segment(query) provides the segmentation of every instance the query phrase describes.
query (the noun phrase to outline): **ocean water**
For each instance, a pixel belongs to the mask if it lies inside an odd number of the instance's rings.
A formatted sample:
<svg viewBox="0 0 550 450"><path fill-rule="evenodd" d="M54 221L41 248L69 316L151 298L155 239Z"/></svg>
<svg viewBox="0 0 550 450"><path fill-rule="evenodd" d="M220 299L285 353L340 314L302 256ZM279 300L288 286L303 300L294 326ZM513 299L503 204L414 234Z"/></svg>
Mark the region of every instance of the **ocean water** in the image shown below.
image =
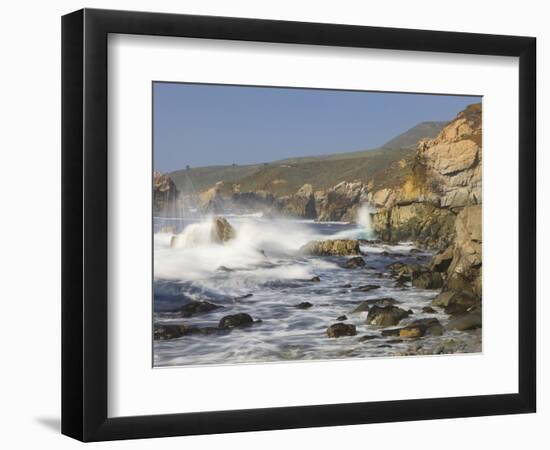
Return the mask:
<svg viewBox="0 0 550 450"><path fill-rule="evenodd" d="M422 312L422 307L428 306L439 291L411 288L410 283L403 287L395 287L395 280L390 278L386 265L395 262L429 264L431 253L415 250L411 243L405 242L393 246L368 240L374 236L367 218L356 224L263 218L259 215L239 216L225 215L237 232L237 238L223 245L212 243L210 239L211 218L199 218L183 220L154 219L154 324L184 323L195 327L215 327L223 316L245 312L262 322L224 334L206 335L187 335L177 339L153 341L153 363L155 367L355 358L399 355L418 347L433 348L445 339L478 340L472 333L452 332L439 337L429 336L412 341L397 342L395 337L383 337L380 333L382 328L365 324L367 313L351 313L364 300L391 297L398 301L401 308L413 310L414 314L401 322L399 326L420 318L435 317L445 324L449 317L442 312L427 314ZM361 249L367 265L363 268L346 269L341 266L349 257L306 257L297 252L301 246L314 239L338 239L343 238L365 239ZM186 319L176 311L188 302L204 300L224 307ZM326 329L344 315L348 318L343 322L356 325L357 336L327 338ZM366 284L379 285L379 289L363 292L354 289ZM176 249L170 245L174 230L179 234ZM296 304L309 301L313 306L307 309L297 309ZM375 339L360 341L361 336L378 335ZM319 276L320 282L308 281ZM170 233L163 231L172 226Z"/></svg>

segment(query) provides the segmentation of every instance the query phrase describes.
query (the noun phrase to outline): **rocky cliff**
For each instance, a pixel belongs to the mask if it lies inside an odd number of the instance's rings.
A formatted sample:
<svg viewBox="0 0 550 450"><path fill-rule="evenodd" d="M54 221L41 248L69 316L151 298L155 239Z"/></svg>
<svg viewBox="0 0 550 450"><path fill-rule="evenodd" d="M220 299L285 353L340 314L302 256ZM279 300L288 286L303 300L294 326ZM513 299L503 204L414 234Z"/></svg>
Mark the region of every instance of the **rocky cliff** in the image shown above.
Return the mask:
<svg viewBox="0 0 550 450"><path fill-rule="evenodd" d="M417 146L412 172L403 185L395 189L384 189L369 194L369 200L379 208L373 216L373 226L381 238L390 241L413 240L419 245L437 250L430 267L432 273L443 278L442 294L434 301L434 305L445 307L448 313L455 314L463 313L480 314L482 259L482 187L481 183L482 139L482 115L481 104L474 104L466 108L433 139L422 139Z"/></svg>
<svg viewBox="0 0 550 450"><path fill-rule="evenodd" d="M481 186L482 137L481 122L481 104L474 104L464 110L433 139L424 139L418 143L411 173L402 185L393 189L384 189L369 194L369 200L379 208L373 219L374 228L384 239L389 241L412 240L423 246L438 249L444 249L453 242L455 233L455 222L458 214L466 207L481 204L482 199Z"/></svg>

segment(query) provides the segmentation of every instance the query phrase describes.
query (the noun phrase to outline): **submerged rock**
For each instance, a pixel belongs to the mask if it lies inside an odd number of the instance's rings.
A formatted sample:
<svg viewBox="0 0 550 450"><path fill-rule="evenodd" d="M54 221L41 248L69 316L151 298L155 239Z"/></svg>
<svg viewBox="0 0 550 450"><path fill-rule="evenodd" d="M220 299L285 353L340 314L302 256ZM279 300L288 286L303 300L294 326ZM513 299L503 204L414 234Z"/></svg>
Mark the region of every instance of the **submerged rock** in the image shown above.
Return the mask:
<svg viewBox="0 0 550 450"><path fill-rule="evenodd" d="M191 329L190 327L184 324L166 324L164 325L155 325L153 335L154 340L160 340L175 339L183 336L189 333Z"/></svg>
<svg viewBox="0 0 550 450"><path fill-rule="evenodd" d="M351 324L340 323L336 323L328 327L327 332L327 336L331 338L336 338L344 336L354 336L357 334L355 325Z"/></svg>
<svg viewBox="0 0 550 450"><path fill-rule="evenodd" d="M373 305L369 310L367 318L367 324L378 326L388 326L397 325L401 320L409 315L409 312L403 309L396 306L391 305L387 306L383 306Z"/></svg>
<svg viewBox="0 0 550 450"><path fill-rule="evenodd" d="M367 335L364 335L359 338L359 341L362 342L363 342L378 338L379 336L371 334Z"/></svg>
<svg viewBox="0 0 550 450"><path fill-rule="evenodd" d="M340 316L335 320L340 321L344 321L348 319L346 315L341 315L343 316Z"/></svg>
<svg viewBox="0 0 550 450"><path fill-rule="evenodd" d="M222 306L205 301L192 301L182 307L179 311L183 317L190 317L195 314L206 313L222 307Z"/></svg>
<svg viewBox="0 0 550 450"><path fill-rule="evenodd" d="M293 306L298 309L307 309L312 307L313 305L312 303L308 302L302 302Z"/></svg>
<svg viewBox="0 0 550 450"><path fill-rule="evenodd" d="M311 241L300 248L300 252L307 255L320 256L344 256L357 255L361 254L358 240L344 239L340 239L336 240L323 240Z"/></svg>
<svg viewBox="0 0 550 450"><path fill-rule="evenodd" d="M353 289L353 291L363 292L367 292L373 290L381 288L379 287L381 286L377 285L367 284L369 285L365 285L359 286Z"/></svg>
<svg viewBox="0 0 550 450"><path fill-rule="evenodd" d="M252 325L253 321L252 317L246 313L240 313L232 315L224 316L220 321L218 327L222 329L227 328L231 328L247 326Z"/></svg>
<svg viewBox="0 0 550 450"><path fill-rule="evenodd" d="M363 258L359 256L355 257L353 257L349 259L341 266L347 269L352 269L364 267L366 266L366 264Z"/></svg>

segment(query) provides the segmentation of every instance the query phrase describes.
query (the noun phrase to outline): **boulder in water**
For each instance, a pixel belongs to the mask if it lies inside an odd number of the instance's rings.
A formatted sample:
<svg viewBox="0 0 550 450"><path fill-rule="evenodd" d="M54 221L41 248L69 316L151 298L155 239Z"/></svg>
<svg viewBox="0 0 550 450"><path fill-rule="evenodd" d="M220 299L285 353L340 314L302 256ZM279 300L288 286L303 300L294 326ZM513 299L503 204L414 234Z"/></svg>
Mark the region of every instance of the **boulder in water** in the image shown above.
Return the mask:
<svg viewBox="0 0 550 450"><path fill-rule="evenodd" d="M367 324L378 326L390 326L397 325L401 320L409 315L409 312L403 309L393 305L383 306L373 305L369 310L367 318Z"/></svg>
<svg viewBox="0 0 550 450"><path fill-rule="evenodd" d="M191 331L190 327L184 324L168 324L164 325L155 325L153 336L154 340L158 340L175 339L183 336L187 334Z"/></svg>
<svg viewBox="0 0 550 450"><path fill-rule="evenodd" d="M346 256L357 255L361 254L358 240L348 239L340 239L336 240L318 240L309 242L300 248L300 252L307 255L320 256Z"/></svg>
<svg viewBox="0 0 550 450"><path fill-rule="evenodd" d="M366 264L363 258L359 256L358 256L348 259L343 265L343 267L347 269L352 269L364 267Z"/></svg>
<svg viewBox="0 0 550 450"><path fill-rule="evenodd" d="M181 307L180 312L183 317L190 317L196 314L205 313L209 312L216 309L221 308L222 306L211 303L207 301L193 301Z"/></svg>
<svg viewBox="0 0 550 450"><path fill-rule="evenodd" d="M331 338L336 338L344 336L354 336L357 334L355 325L351 324L341 323L337 323L328 327L327 332L327 336Z"/></svg>
<svg viewBox="0 0 550 450"><path fill-rule="evenodd" d="M211 234L212 241L218 243L224 243L233 239L236 237L236 231L229 223L226 219L220 216L213 217Z"/></svg>
<svg viewBox="0 0 550 450"><path fill-rule="evenodd" d="M237 313L239 314L229 315L222 318L219 323L219 328L223 329L228 328L233 328L247 326L252 325L253 321L252 317L248 314L244 313Z"/></svg>

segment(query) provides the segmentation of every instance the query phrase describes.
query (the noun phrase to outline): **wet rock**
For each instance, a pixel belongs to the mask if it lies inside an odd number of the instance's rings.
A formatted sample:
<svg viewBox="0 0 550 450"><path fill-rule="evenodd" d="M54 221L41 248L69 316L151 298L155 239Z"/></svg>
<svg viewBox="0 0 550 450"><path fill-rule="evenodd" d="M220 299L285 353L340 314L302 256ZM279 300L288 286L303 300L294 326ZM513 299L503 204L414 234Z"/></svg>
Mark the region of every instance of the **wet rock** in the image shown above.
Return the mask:
<svg viewBox="0 0 550 450"><path fill-rule="evenodd" d="M354 288L353 291L363 292L367 292L373 290L378 289L381 287L378 285L366 284L368 285L364 285Z"/></svg>
<svg viewBox="0 0 550 450"><path fill-rule="evenodd" d="M449 321L446 327L447 330L455 330L462 331L471 330L482 327L482 319L481 312L478 311L470 313L455 317Z"/></svg>
<svg viewBox="0 0 550 450"><path fill-rule="evenodd" d="M327 332L327 336L330 338L336 338L344 336L354 336L357 334L355 325L351 324L341 323L336 323L328 327Z"/></svg>
<svg viewBox="0 0 550 450"><path fill-rule="evenodd" d="M401 343L404 341L401 339L392 339L387 341L388 344L396 344Z"/></svg>
<svg viewBox="0 0 550 450"><path fill-rule="evenodd" d="M446 292L441 292L438 296L433 299L431 303L432 306L441 307L443 308L448 306L449 302L449 301L455 293L456 292L448 291L444 291Z"/></svg>
<svg viewBox="0 0 550 450"><path fill-rule="evenodd" d="M396 328L392 329L386 329L381 331L381 335L384 337L393 336L399 336L400 332L400 330L399 328Z"/></svg>
<svg viewBox="0 0 550 450"><path fill-rule="evenodd" d="M220 216L214 217L212 222L211 237L213 242L224 243L230 241L236 237L236 231L229 223L226 219Z"/></svg>
<svg viewBox="0 0 550 450"><path fill-rule="evenodd" d="M300 248L300 252L307 255L322 256L345 256L360 255L359 241L355 240L350 240L342 239L340 240L323 240L311 241Z"/></svg>
<svg viewBox="0 0 550 450"><path fill-rule="evenodd" d="M467 292L457 292L450 297L444 310L445 314L456 315L461 315L469 311L473 307L477 307L480 303L479 299L474 295Z"/></svg>
<svg viewBox="0 0 550 450"><path fill-rule="evenodd" d="M344 263L342 267L348 269L352 269L361 268L366 266L366 264L363 258L358 256L357 257L353 257L349 259Z"/></svg>
<svg viewBox="0 0 550 450"><path fill-rule="evenodd" d="M348 319L346 315L341 315L343 316L340 316L335 320L339 321L343 321L348 320Z"/></svg>
<svg viewBox="0 0 550 450"><path fill-rule="evenodd" d="M222 265L216 269L217 271L226 272L232 272L236 270L234 269L232 269Z"/></svg>
<svg viewBox="0 0 550 450"><path fill-rule="evenodd" d="M339 287L343 288L352 288L352 285L348 283L349 284L345 284Z"/></svg>
<svg viewBox="0 0 550 450"><path fill-rule="evenodd" d="M436 310L430 306L426 306L422 308L422 312L427 313L436 313Z"/></svg>
<svg viewBox="0 0 550 450"><path fill-rule="evenodd" d="M369 306L368 302L365 301L361 303L352 311L352 314L355 314L368 311L370 308L370 304Z"/></svg>
<svg viewBox="0 0 550 450"><path fill-rule="evenodd" d="M319 276L315 276L313 277L308 281L313 282L319 282L321 281Z"/></svg>
<svg viewBox="0 0 550 450"><path fill-rule="evenodd" d="M181 307L179 311L182 317L190 317L197 314L206 313L217 309L222 307L222 306L205 301L193 301Z"/></svg>
<svg viewBox="0 0 550 450"><path fill-rule="evenodd" d="M359 338L359 341L362 342L363 342L378 338L379 336L371 334L367 335L364 335Z"/></svg>
<svg viewBox="0 0 550 450"><path fill-rule="evenodd" d="M220 321L218 327L223 329L224 328L233 328L247 326L252 325L253 321L252 317L248 314L244 313L239 313L232 315L224 316Z"/></svg>
<svg viewBox="0 0 550 450"><path fill-rule="evenodd" d="M403 338L416 338L424 336L426 331L426 327L424 326L419 325L415 326L416 325L412 325L400 329L399 332L399 336Z"/></svg>
<svg viewBox="0 0 550 450"><path fill-rule="evenodd" d="M312 303L308 302L302 302L300 303L295 305L295 308L300 309L307 309L312 307L313 305Z"/></svg>
<svg viewBox="0 0 550 450"><path fill-rule="evenodd" d="M234 300L241 300L249 298L253 296L252 292L241 296L235 297L234 296Z"/></svg>
<svg viewBox="0 0 550 450"><path fill-rule="evenodd" d="M155 325L153 335L154 340L160 340L175 339L186 335L190 333L191 328L184 324L167 324L163 325Z"/></svg>
<svg viewBox="0 0 550 450"><path fill-rule="evenodd" d="M399 302L394 299L390 297L381 298L366 300L360 303L351 313L358 313L362 312L369 311L370 307L374 306L374 305L382 307L385 306L390 306L394 305Z"/></svg>
<svg viewBox="0 0 550 450"><path fill-rule="evenodd" d="M412 277L412 286L416 288L425 289L440 289L443 285L443 278L439 272L421 271L423 272L413 272Z"/></svg>
<svg viewBox="0 0 550 450"><path fill-rule="evenodd" d="M401 320L410 314L405 310L396 306L391 305L387 306L383 306L373 305L369 310L367 318L367 324L378 326L388 326L397 325Z"/></svg>

